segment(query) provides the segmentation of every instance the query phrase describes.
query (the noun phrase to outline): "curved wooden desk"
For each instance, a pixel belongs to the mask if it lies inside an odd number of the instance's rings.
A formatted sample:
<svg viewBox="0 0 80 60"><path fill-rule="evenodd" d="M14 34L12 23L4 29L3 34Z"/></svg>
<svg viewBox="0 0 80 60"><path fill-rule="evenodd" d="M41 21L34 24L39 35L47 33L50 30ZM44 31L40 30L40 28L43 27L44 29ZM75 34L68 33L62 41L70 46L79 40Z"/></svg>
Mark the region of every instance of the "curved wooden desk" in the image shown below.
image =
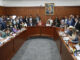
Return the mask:
<svg viewBox="0 0 80 60"><path fill-rule="evenodd" d="M57 32L57 30L60 30L61 28L56 28L56 27L45 27L45 26L27 27L26 29L28 29L19 34L19 35L14 38L14 39L11 39L9 42L6 43L4 45L0 47L0 60L11 60L11 58L14 56L15 53L19 50L19 48L22 46L22 44L30 37L32 37L32 36L47 36L48 37L54 38L55 41L56 41L58 48L60 52L62 60L76 60L71 56L70 52L68 50L64 42L63 42L63 40L61 40L61 38ZM66 54L67 54L67 55ZM65 56L66 55L66 56Z"/></svg>
<svg viewBox="0 0 80 60"><path fill-rule="evenodd" d="M27 31L26 31L28 35L28 37L35 36L47 36L53 38L54 38L55 32L55 27L50 27L42 26L39 26L35 27L27 27Z"/></svg>

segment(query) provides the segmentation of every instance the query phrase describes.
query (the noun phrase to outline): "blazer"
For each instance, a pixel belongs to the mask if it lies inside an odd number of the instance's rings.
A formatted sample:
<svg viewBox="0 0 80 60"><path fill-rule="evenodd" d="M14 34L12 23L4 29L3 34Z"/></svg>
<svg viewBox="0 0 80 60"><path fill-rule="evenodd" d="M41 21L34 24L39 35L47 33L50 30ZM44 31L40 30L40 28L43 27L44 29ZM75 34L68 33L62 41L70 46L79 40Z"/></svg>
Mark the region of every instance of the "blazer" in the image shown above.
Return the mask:
<svg viewBox="0 0 80 60"><path fill-rule="evenodd" d="M7 26L5 22L2 22L2 29L6 29Z"/></svg>
<svg viewBox="0 0 80 60"><path fill-rule="evenodd" d="M73 20L72 18L70 23L68 19L67 24L70 26L74 26L75 24L74 18Z"/></svg>
<svg viewBox="0 0 80 60"><path fill-rule="evenodd" d="M41 18L40 18L38 15L35 19L37 23L39 22Z"/></svg>
<svg viewBox="0 0 80 60"><path fill-rule="evenodd" d="M53 23L56 27L60 27L60 23L59 19L55 19Z"/></svg>
<svg viewBox="0 0 80 60"><path fill-rule="evenodd" d="M24 22L28 23L29 22L29 18L28 17L26 21L26 18L24 18L23 21Z"/></svg>
<svg viewBox="0 0 80 60"><path fill-rule="evenodd" d="M80 23L78 21L75 26L76 29L80 31Z"/></svg>
<svg viewBox="0 0 80 60"><path fill-rule="evenodd" d="M33 26L33 23L28 23L27 26L32 26ZM31 25L31 24L32 24L32 25Z"/></svg>
<svg viewBox="0 0 80 60"><path fill-rule="evenodd" d="M32 21L34 27L35 26L37 25L37 21L34 17Z"/></svg>

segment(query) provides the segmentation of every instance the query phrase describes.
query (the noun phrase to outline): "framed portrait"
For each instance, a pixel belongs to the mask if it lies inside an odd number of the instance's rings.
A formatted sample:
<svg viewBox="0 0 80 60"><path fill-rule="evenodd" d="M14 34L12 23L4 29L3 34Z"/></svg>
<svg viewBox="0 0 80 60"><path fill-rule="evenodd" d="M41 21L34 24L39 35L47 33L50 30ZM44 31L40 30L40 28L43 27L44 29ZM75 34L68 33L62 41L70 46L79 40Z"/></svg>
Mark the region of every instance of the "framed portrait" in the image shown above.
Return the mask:
<svg viewBox="0 0 80 60"><path fill-rule="evenodd" d="M54 3L45 3L45 14L48 15L54 15Z"/></svg>

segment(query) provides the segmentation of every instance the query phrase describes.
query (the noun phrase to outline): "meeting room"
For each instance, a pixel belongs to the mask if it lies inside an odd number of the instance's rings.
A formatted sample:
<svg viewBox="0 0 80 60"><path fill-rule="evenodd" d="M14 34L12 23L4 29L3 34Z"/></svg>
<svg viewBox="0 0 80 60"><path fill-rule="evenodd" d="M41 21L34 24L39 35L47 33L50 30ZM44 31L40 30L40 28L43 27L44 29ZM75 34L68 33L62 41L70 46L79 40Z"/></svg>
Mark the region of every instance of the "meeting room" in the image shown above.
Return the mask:
<svg viewBox="0 0 80 60"><path fill-rule="evenodd" d="M0 0L0 60L80 60L80 0Z"/></svg>

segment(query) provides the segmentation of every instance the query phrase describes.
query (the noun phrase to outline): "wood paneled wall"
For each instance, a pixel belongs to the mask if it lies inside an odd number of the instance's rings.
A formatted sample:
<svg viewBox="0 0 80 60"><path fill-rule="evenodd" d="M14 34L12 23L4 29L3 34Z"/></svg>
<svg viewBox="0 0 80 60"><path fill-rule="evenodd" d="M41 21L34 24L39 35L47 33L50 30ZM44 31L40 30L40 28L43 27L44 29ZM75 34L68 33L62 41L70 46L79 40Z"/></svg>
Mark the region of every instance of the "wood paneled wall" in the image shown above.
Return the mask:
<svg viewBox="0 0 80 60"><path fill-rule="evenodd" d="M4 7L0 6L0 16L3 15L5 15L5 12L4 9L5 11Z"/></svg>
<svg viewBox="0 0 80 60"><path fill-rule="evenodd" d="M5 10L6 10L6 14L9 15L14 15L12 14L19 16L28 16L33 15L31 16L35 17L37 13L41 18L44 23L45 21L45 8L43 7L6 7Z"/></svg>
<svg viewBox="0 0 80 60"><path fill-rule="evenodd" d="M45 7L6 7L2 8L1 6L0 10L0 14L4 14L5 12L5 15L14 15L12 14L19 16L28 16L33 15L31 16L35 17L37 13L41 18L44 23L49 17L52 17L53 19L57 16L60 17L69 16L71 14L78 15L76 14L80 15L80 6L56 6L54 9L54 15L52 16L45 15ZM4 10L3 11L3 9L4 9Z"/></svg>
<svg viewBox="0 0 80 60"><path fill-rule="evenodd" d="M45 7L5 7L6 13L7 15L11 15L15 14L19 16L22 15L20 16L24 16L28 15L26 16L32 15L34 18L36 15L37 14L41 17L43 22L44 22L50 17L52 17L54 20L55 16L61 17L68 16L71 14L78 15L76 14L80 15L80 6L58 6L54 8L54 16L51 16L45 15Z"/></svg>

